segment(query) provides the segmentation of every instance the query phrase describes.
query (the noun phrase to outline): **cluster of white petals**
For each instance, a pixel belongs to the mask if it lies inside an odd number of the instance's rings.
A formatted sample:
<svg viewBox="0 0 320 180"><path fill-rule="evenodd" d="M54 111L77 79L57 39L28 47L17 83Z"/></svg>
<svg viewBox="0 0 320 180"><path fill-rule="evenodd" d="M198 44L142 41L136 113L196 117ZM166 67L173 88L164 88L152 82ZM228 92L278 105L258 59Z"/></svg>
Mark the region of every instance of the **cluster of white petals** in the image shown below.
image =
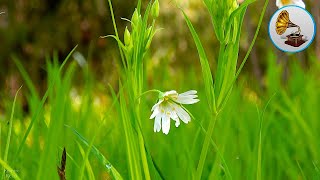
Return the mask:
<svg viewBox="0 0 320 180"><path fill-rule="evenodd" d="M155 118L154 127L154 132L160 132L161 128L164 134L168 134L170 129L170 121L171 119L175 121L175 125L177 128L180 124L180 120L187 124L187 123L191 121L191 118L187 111L180 105L185 104L193 104L199 102L199 99L197 99L197 91L193 90L188 91L184 93L180 94L173 90L160 94L158 102L152 107L153 114L150 116L150 120L151 119Z"/></svg>
<svg viewBox="0 0 320 180"><path fill-rule="evenodd" d="M276 5L278 8L282 8L283 6L290 5L295 5L299 6L303 8L305 8L305 3L301 0L278 0L276 1Z"/></svg>

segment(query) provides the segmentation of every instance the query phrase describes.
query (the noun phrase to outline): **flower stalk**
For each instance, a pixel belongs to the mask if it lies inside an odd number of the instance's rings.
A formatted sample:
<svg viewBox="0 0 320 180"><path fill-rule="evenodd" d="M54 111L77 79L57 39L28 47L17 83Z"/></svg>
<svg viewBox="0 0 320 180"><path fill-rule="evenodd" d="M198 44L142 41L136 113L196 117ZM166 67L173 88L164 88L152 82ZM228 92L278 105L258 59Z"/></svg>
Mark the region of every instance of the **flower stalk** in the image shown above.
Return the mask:
<svg viewBox="0 0 320 180"><path fill-rule="evenodd" d="M146 75L144 71L145 67L144 58L149 48L154 35L155 35L155 21L159 14L159 2L154 0L154 3L149 3L142 17L141 12L141 0L139 0L137 7L133 13L131 20L131 27L125 27L123 41L121 41L118 35L115 20L112 16L115 31L115 35L109 35L112 37L118 42L124 75L120 81L120 88L124 88L124 92L120 93L119 104L120 104L119 115L121 117L126 140L128 159L128 163L131 179L150 179L149 165L148 161L146 148L141 127L140 109L137 105L141 96L143 88L145 87L144 83ZM109 0L110 10L113 17L113 12L111 4L111 0ZM152 23L149 25L150 17Z"/></svg>
<svg viewBox="0 0 320 180"><path fill-rule="evenodd" d="M216 36L220 43L220 47L218 59L218 64L215 75L215 83L211 80L212 74L208 64L208 60L200 40L191 22L184 12L185 19L194 39L199 54L204 82L205 86L208 104L214 106L209 106L212 113L207 131L202 148L195 176L195 179L201 179L208 150L214 127L219 116L231 93L232 88L246 60L245 58L238 71L237 68L240 39L242 25L247 6L256 0L246 0L239 6L236 0L219 1L217 0L203 0L209 12L215 32ZM268 0L266 0L263 10L260 17L263 17ZM259 25L255 34L260 30L261 21L259 21ZM252 46L250 48L247 54L250 53ZM252 45L255 41L255 37L251 44ZM208 92L208 90L212 90L214 92Z"/></svg>

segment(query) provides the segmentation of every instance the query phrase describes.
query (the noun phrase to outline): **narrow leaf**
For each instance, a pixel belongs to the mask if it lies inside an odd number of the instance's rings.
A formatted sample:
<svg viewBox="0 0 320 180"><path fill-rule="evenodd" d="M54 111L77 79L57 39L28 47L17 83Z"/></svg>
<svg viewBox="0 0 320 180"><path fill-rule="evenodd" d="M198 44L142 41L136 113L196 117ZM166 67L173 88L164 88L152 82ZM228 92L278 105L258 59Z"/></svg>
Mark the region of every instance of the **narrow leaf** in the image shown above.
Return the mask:
<svg viewBox="0 0 320 180"><path fill-rule="evenodd" d="M106 167L108 173L110 173L113 178L116 179L123 179L120 174L104 156L93 144L90 152L93 153L102 165ZM89 147L89 143L88 142L80 133L70 126L68 125L64 125L67 127L71 130L72 130L75 135L79 138L82 143Z"/></svg>

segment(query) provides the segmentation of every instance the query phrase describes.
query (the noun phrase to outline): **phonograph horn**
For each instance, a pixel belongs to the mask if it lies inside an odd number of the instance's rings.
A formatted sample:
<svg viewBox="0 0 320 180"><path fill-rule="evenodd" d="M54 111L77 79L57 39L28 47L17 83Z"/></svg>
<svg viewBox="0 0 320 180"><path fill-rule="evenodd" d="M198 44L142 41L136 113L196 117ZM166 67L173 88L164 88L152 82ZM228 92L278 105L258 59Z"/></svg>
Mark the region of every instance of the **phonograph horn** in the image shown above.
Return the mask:
<svg viewBox="0 0 320 180"><path fill-rule="evenodd" d="M297 27L298 29L299 34L300 32L301 31L299 26L291 22L289 18L289 13L285 10L281 11L277 18L276 25L276 31L278 35L282 35L286 30L288 28L293 27Z"/></svg>

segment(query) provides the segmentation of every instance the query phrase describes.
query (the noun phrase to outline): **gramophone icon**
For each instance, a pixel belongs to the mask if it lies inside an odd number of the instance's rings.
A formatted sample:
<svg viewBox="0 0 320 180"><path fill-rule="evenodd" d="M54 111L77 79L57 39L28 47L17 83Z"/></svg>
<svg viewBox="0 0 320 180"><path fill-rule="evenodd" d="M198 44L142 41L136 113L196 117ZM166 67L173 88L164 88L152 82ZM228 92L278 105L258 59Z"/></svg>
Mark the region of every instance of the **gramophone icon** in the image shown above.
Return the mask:
<svg viewBox="0 0 320 180"><path fill-rule="evenodd" d="M297 29L297 31L293 32L285 37L286 39L285 44L295 47L299 47L300 46L307 41L304 35L300 34L301 32L301 27L291 22L289 18L289 14L288 11L284 10L282 11L281 11L277 18L275 29L277 34L280 35L284 34L288 28L291 28L296 27Z"/></svg>

